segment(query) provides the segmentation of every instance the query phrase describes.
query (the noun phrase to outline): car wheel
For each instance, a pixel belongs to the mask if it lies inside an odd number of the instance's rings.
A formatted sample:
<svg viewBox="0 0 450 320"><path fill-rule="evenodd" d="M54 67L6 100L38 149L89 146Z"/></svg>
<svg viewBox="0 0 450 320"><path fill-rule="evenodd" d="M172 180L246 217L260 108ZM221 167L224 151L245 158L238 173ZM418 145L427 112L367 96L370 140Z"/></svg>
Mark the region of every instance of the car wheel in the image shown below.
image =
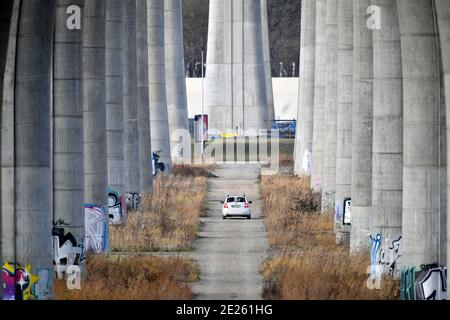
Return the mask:
<svg viewBox="0 0 450 320"><path fill-rule="evenodd" d="M247 216L247 219L250 220L253 218L251 216Z"/></svg>
<svg viewBox="0 0 450 320"><path fill-rule="evenodd" d="M223 220L226 220L228 218L225 216L223 216Z"/></svg>

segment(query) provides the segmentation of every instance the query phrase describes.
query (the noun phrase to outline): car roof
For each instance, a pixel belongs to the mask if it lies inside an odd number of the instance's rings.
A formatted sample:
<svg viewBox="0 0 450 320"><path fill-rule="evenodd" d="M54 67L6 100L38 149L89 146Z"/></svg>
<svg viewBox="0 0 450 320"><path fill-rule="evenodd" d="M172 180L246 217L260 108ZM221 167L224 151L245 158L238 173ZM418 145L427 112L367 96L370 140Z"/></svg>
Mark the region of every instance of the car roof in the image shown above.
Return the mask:
<svg viewBox="0 0 450 320"><path fill-rule="evenodd" d="M225 198L235 198L239 197L248 198L244 195L229 195Z"/></svg>

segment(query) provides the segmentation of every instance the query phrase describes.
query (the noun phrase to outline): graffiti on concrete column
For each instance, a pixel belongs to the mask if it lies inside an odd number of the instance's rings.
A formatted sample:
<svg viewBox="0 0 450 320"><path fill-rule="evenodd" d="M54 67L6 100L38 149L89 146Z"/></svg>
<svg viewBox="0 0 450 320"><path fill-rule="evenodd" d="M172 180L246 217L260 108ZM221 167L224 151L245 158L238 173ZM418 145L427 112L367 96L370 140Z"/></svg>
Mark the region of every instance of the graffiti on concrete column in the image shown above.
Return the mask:
<svg viewBox="0 0 450 320"><path fill-rule="evenodd" d="M371 236L372 245L371 250L371 254L372 276L380 276L380 271L382 276L391 276L395 278L400 277L400 271L399 267L401 255L401 236L396 236L391 239L387 238L383 240L382 234L378 234L374 237Z"/></svg>
<svg viewBox="0 0 450 320"><path fill-rule="evenodd" d="M14 268L14 263L8 263L8 262L3 265L2 269L3 291L3 300L31 300L35 299L34 288L35 284L37 283L39 278L31 273L31 266L21 267L23 266L18 265Z"/></svg>
<svg viewBox="0 0 450 320"><path fill-rule="evenodd" d="M138 193L127 193L126 206L128 211L136 211L140 209L141 199L141 195Z"/></svg>
<svg viewBox="0 0 450 320"><path fill-rule="evenodd" d="M53 241L53 256L54 270L56 275L59 279L63 279L66 272L67 268L74 265L78 265L85 259L84 250L84 239L78 244L74 236L70 233L66 234L64 228L56 226L55 225L52 231Z"/></svg>
<svg viewBox="0 0 450 320"><path fill-rule="evenodd" d="M447 266L431 265L423 266L418 270L414 267L410 267L402 269L401 284L401 296L402 300L445 300L447 296Z"/></svg>
<svg viewBox="0 0 450 320"><path fill-rule="evenodd" d="M108 204L109 220L111 225L118 225L122 224L124 218L126 207L124 197L117 192L114 191L110 189L108 192Z"/></svg>
<svg viewBox="0 0 450 320"><path fill-rule="evenodd" d="M86 252L93 252L97 254L105 253L108 247L109 231L109 216L107 210L103 207L99 206L87 205L85 207L85 228L86 230L85 247Z"/></svg>
<svg viewBox="0 0 450 320"><path fill-rule="evenodd" d="M345 197L345 198L341 200L337 200L335 206L335 223L338 223L344 225L351 225L351 206L352 202L350 197Z"/></svg>

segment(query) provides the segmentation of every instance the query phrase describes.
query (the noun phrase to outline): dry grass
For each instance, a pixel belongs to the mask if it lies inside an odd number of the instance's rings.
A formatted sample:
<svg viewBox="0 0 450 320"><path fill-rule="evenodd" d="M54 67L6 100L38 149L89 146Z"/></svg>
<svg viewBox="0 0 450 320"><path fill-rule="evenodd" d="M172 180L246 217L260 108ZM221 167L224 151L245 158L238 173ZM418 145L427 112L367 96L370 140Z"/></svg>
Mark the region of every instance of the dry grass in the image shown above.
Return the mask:
<svg viewBox="0 0 450 320"><path fill-rule="evenodd" d="M320 196L311 192L309 179L283 176L262 177L261 190L263 201L263 211L266 217L266 223L269 234L269 241L276 253L273 257L264 263L262 270L266 283L263 296L268 299L303 300L352 300L395 299L399 298L399 282L387 279L383 281L381 290L369 290L366 284L369 276L366 272L369 264L369 253L356 256L350 256L347 248L335 244L332 216L320 214Z"/></svg>
<svg viewBox="0 0 450 320"><path fill-rule="evenodd" d="M87 259L87 277L82 283L82 290L68 290L65 281L57 281L55 285L55 296L56 300L179 300L191 299L192 295L188 283L197 280L198 274L196 266L189 260L182 258L138 257L127 257L117 258L101 256L92 256Z"/></svg>
<svg viewBox="0 0 450 320"><path fill-rule="evenodd" d="M130 214L125 225L111 228L111 251L116 252L140 252L163 251L177 251L188 250L196 238L199 224L199 219L203 212L206 192L206 178L178 175L171 177L161 177L154 181L154 191L152 195L143 197L142 212Z"/></svg>

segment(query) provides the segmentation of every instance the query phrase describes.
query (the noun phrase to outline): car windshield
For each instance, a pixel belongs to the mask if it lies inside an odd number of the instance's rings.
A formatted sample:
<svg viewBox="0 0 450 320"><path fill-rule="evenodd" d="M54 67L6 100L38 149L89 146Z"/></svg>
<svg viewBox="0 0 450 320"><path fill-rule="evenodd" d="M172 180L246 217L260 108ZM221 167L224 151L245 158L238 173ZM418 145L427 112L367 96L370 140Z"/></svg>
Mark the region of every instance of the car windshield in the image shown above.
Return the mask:
<svg viewBox="0 0 450 320"><path fill-rule="evenodd" d="M231 197L227 198L227 202L226 200L227 203L234 202L235 202L235 198L234 197Z"/></svg>

